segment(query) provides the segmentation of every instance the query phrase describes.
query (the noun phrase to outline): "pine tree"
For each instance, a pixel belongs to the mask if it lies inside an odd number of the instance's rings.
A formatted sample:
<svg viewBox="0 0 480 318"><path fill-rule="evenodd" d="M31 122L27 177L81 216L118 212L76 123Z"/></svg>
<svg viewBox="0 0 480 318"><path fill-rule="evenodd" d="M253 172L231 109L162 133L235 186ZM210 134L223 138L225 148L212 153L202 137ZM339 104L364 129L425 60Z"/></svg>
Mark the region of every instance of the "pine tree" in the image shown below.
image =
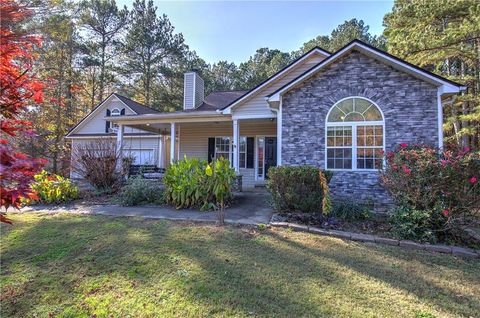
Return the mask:
<svg viewBox="0 0 480 318"><path fill-rule="evenodd" d="M365 24L363 20L351 19L341 24L331 32L330 36L321 35L303 44L302 48L293 55L297 57L313 48L313 47L318 46L330 52L334 52L341 48L353 40L357 39L381 49L385 49L385 39L381 36L375 36L369 33L369 26Z"/></svg>
<svg viewBox="0 0 480 318"><path fill-rule="evenodd" d="M133 8L130 14L130 25L123 45L124 63L122 72L132 80L134 81L133 86L138 100L148 105L158 104L152 101L151 96L152 89L155 84L163 84L171 78L172 74L173 66L180 61L187 48L182 35L174 33L174 27L170 22L166 15L157 16L157 8L153 5L153 1L137 0L133 3Z"/></svg>
<svg viewBox="0 0 480 318"><path fill-rule="evenodd" d="M480 4L475 0L436 0L422 1L396 0L392 12L386 15L384 19L385 30L384 34L387 40L389 52L454 81L464 84L469 88L453 102L445 102L444 117L445 142L462 147L480 148Z"/></svg>
<svg viewBox="0 0 480 318"><path fill-rule="evenodd" d="M105 93L105 89L109 84L113 82L113 59L117 53L117 48L121 32L127 24L128 14L126 7L121 10L118 9L115 0L88 0L81 3L81 10L80 23L88 32L85 48L89 49L87 55L89 58L85 64L89 66L98 66L99 70L98 85L98 95L97 102L101 102L106 97Z"/></svg>

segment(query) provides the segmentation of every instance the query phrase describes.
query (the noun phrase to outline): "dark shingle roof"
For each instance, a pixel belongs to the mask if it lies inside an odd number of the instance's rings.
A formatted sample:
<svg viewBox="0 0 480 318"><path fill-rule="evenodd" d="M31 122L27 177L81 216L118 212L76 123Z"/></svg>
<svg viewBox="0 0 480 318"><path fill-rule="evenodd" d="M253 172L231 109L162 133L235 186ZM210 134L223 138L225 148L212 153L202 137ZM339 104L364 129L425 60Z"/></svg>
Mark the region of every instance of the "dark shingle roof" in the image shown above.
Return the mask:
<svg viewBox="0 0 480 318"><path fill-rule="evenodd" d="M208 95L203 103L198 107L194 110L206 111L211 110L215 110L220 109L231 103L233 101L244 95L248 91L227 91L223 92L213 92Z"/></svg>
<svg viewBox="0 0 480 318"><path fill-rule="evenodd" d="M159 113L159 111L158 111L146 106L132 100L124 96L120 95L116 93L112 93L135 112L140 115L143 114L152 114Z"/></svg>

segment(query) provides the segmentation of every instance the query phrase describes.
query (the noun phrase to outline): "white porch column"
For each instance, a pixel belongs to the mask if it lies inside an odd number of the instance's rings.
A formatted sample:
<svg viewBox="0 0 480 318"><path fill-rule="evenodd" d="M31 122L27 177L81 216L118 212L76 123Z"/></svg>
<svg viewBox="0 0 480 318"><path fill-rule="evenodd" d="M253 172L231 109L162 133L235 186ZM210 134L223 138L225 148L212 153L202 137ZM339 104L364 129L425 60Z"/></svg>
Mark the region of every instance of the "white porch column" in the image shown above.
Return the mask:
<svg viewBox="0 0 480 318"><path fill-rule="evenodd" d="M282 100L280 100L279 108L277 112L277 166L278 166L282 165Z"/></svg>
<svg viewBox="0 0 480 318"><path fill-rule="evenodd" d="M121 171L123 163L123 145L124 129L124 125L122 124L118 124L117 134L116 143L116 149L118 161L117 162L117 168L120 172Z"/></svg>
<svg viewBox="0 0 480 318"><path fill-rule="evenodd" d="M160 168L164 168L163 164L164 160L164 138L163 134L161 135L160 135L158 147L158 162L157 166Z"/></svg>
<svg viewBox="0 0 480 318"><path fill-rule="evenodd" d="M170 144L170 163L173 163L175 159L175 139L176 123L172 122L171 125L171 134L170 139L171 137Z"/></svg>
<svg viewBox="0 0 480 318"><path fill-rule="evenodd" d="M237 175L239 172L239 127L239 123L237 119L234 119L233 122L233 166Z"/></svg>

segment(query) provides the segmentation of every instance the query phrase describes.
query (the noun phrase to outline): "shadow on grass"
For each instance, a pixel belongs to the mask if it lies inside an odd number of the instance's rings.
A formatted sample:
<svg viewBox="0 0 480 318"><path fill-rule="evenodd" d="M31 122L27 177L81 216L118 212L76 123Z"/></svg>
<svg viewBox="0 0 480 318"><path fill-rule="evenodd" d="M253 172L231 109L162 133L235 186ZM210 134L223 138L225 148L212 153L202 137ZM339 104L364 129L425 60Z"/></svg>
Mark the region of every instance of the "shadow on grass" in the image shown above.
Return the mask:
<svg viewBox="0 0 480 318"><path fill-rule="evenodd" d="M425 253L403 252L396 248L378 248L326 238L314 239L306 234L297 234L273 230L260 234L234 227L217 228L213 226L127 218L60 215L25 224L19 223L2 235L2 290L13 291L2 298L4 316L43 315L51 311L70 311L87 314L98 313L121 315L175 314L180 316L247 315L276 316L355 316L369 315L394 316L395 310L389 308L388 303L398 307L397 299L381 299L375 288L386 288L377 285L357 287L355 280L384 282L391 287L390 295L398 291L414 295L419 303L430 303L448 314L470 316L480 311L478 299L457 289L440 286L436 281L443 278L434 272L435 279L429 279L403 267L410 262L417 262L424 273L427 265L457 272L472 284L480 284L480 270L471 263L445 256L432 256ZM366 295L362 295L362 288L367 288ZM303 237L313 242L300 241ZM406 303L412 299L401 299Z"/></svg>

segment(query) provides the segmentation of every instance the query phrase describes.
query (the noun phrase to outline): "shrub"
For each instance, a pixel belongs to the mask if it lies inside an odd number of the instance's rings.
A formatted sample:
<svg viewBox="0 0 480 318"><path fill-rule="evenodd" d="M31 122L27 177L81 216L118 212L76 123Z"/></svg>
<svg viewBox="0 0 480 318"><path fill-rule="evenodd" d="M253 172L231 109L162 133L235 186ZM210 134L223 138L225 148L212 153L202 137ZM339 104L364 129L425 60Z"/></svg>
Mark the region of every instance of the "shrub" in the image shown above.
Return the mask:
<svg viewBox="0 0 480 318"><path fill-rule="evenodd" d="M110 189L117 189L119 186L123 177L126 173L125 162L122 163L122 171L119 173L117 168L119 159L116 148L116 143L111 140L98 139L98 140L75 146L73 150L73 159L74 163L72 167L74 171L91 183L97 190Z"/></svg>
<svg viewBox="0 0 480 318"><path fill-rule="evenodd" d="M31 186L32 190L36 192L38 198L31 201L37 203L53 204L62 203L67 203L77 198L78 196L78 189L70 180L54 174L50 174L43 169L39 174L35 175L34 178L35 182Z"/></svg>
<svg viewBox="0 0 480 318"><path fill-rule="evenodd" d="M329 215L336 217L343 220L350 221L362 220L370 218L370 209L366 206L357 204L352 202L344 201L337 201L333 203L332 208Z"/></svg>
<svg viewBox="0 0 480 318"><path fill-rule="evenodd" d="M400 212L395 210L393 214L400 214L393 219L393 225L399 228L400 222L406 222L406 228L411 221L414 225L420 223L428 226L434 236L441 232L446 232L453 228L473 221L478 216L480 204L480 187L478 182L480 167L480 152L474 152L467 150L455 152L451 151L445 151L441 153L431 147L418 145L410 146L403 144L394 151L387 154L387 166L381 173L381 178L385 186L391 194L397 206L401 208ZM423 223L419 221L419 214L426 218L425 213L429 215L429 219ZM400 229L397 233L407 233Z"/></svg>
<svg viewBox="0 0 480 318"><path fill-rule="evenodd" d="M184 158L170 165L167 169L162 180L165 186L165 198L166 202L178 208L200 207L203 210L215 208L221 208L232 196L232 185L235 177L235 173L227 159L220 158L209 164L204 160Z"/></svg>
<svg viewBox="0 0 480 318"><path fill-rule="evenodd" d="M392 233L397 237L403 239L415 240L415 241L436 243L437 235L435 229L441 227L441 224L446 221L446 217L442 220L441 214L438 213L434 210L420 210L401 205L393 210L390 218L390 222L392 226Z"/></svg>
<svg viewBox="0 0 480 318"><path fill-rule="evenodd" d="M330 172L326 173L315 167L311 166L279 166L270 168L268 173L269 179L267 182L267 187L271 195L275 209L280 212L293 212L298 211L305 212L322 213L327 214L331 208L328 186L328 181L331 176Z"/></svg>
<svg viewBox="0 0 480 318"><path fill-rule="evenodd" d="M118 196L120 204L124 206L133 206L143 204L164 204L164 199L163 197L164 193L163 189L161 189L159 184L149 180L145 179L140 176L127 179L127 183L122 189Z"/></svg>

